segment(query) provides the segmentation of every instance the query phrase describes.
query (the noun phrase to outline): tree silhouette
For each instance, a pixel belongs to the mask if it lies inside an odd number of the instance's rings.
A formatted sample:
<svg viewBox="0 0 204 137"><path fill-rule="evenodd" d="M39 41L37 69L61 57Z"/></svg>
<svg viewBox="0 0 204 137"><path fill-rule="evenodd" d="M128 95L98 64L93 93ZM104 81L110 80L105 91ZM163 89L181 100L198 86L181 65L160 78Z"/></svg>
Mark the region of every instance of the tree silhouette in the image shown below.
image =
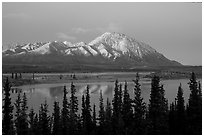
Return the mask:
<svg viewBox="0 0 204 137"><path fill-rule="evenodd" d="M104 127L105 121L105 112L104 108L103 99L102 91L100 91L99 106L99 119L98 117L99 121L99 133L102 134L104 133L103 129L106 127Z"/></svg>
<svg viewBox="0 0 204 137"><path fill-rule="evenodd" d="M169 132L171 135L175 135L176 133L177 127L176 123L177 125L176 121L177 117L176 119L176 108L174 102L170 104L169 119L169 123L168 121L169 127Z"/></svg>
<svg viewBox="0 0 204 137"><path fill-rule="evenodd" d="M96 118L97 120L96 115L96 107L94 103L93 108L93 115L92 113L93 119L93 128L96 130L97 123Z"/></svg>
<svg viewBox="0 0 204 137"><path fill-rule="evenodd" d="M53 127L52 134L55 135L59 135L60 133L61 126L60 123L60 111L59 102L55 101L54 104L53 120Z"/></svg>
<svg viewBox="0 0 204 137"><path fill-rule="evenodd" d="M70 106L70 125L69 130L70 128L70 134L74 134L78 133L78 129L79 131L78 127L79 119L77 114L78 110L78 102L77 98L75 94L76 92L75 86L72 81L71 86L71 91L70 104L69 102Z"/></svg>
<svg viewBox="0 0 204 137"><path fill-rule="evenodd" d="M22 102L20 92L18 92L18 95L16 101L14 105L15 105L15 111L16 109L15 116L15 122L16 132L18 135L22 135L22 131L21 122L22 118L21 113L22 109L21 111L21 100Z"/></svg>
<svg viewBox="0 0 204 137"><path fill-rule="evenodd" d="M39 129L39 121L38 116L39 115L35 114L33 125L34 125L33 129L33 133L36 135L40 134Z"/></svg>
<svg viewBox="0 0 204 137"><path fill-rule="evenodd" d="M7 78L3 86L4 93L3 106L2 133L7 135L10 134L27 135L25 134L40 135L44 134L47 135L52 134L56 135L63 134L108 134L159 134L173 134L171 135L180 134L178 135L187 134L202 134L202 94L201 83L196 81L195 73L192 73L189 84L189 86L191 93L185 109L182 85L178 86L178 92L174 102L170 104L170 110L168 110L168 103L165 97L165 91L163 87L160 83L160 79L157 75L152 78L148 111L146 110L146 106L141 95L141 86L139 82L139 75L138 72L134 81L134 98L131 100L128 90L128 85L125 81L124 90L122 85L116 79L114 90L114 94L112 102L113 106L111 104L111 100L107 99L106 105L104 107L104 101L102 91L100 91L99 104L99 108L97 111L94 103L93 108L93 113L91 113L89 86L87 86L85 94L82 95L81 113L78 112L78 103L75 85L71 82L71 94L68 102L66 86L64 86L64 91L62 105L62 110L60 110L59 102L55 101L53 106L54 110L50 116L48 109L48 105L46 101L40 105L39 114L35 113L32 107L28 113L27 97L24 92L21 99L21 91L18 92L16 101L14 103L15 108L14 115L14 122L15 126L13 126L13 107L11 101L10 93L11 86Z"/></svg>
<svg viewBox="0 0 204 137"><path fill-rule="evenodd" d="M48 105L46 101L46 99L44 103L45 104L41 104L39 112L39 120L40 134L43 135L49 135L50 133L50 116L48 114Z"/></svg>
<svg viewBox="0 0 204 137"><path fill-rule="evenodd" d="M123 101L122 99L123 95L122 84L119 84L119 88L118 97L118 105L119 113L122 113L122 109Z"/></svg>
<svg viewBox="0 0 204 137"><path fill-rule="evenodd" d="M67 98L67 93L66 86L64 86L63 98L63 102L61 115L62 129L62 134L64 135L68 134L69 130L69 116L70 118L69 110L69 106Z"/></svg>
<svg viewBox="0 0 204 137"><path fill-rule="evenodd" d="M137 73L135 81L134 79L133 81L135 85L134 88L134 96L133 103L134 113L134 117L133 115L134 122L133 126L135 127L134 130L134 134L144 134L145 128L145 119L146 105L141 96L141 90L140 86L141 86L139 82L139 74Z"/></svg>
<svg viewBox="0 0 204 137"><path fill-rule="evenodd" d="M105 130L104 133L107 134L112 134L112 122L111 124L112 120L112 109L111 104L109 100L109 98L107 98L106 106L105 113L105 127L107 127L103 130Z"/></svg>
<svg viewBox="0 0 204 137"><path fill-rule="evenodd" d="M89 87L88 85L86 91L85 106L85 113L86 111L85 115L86 113L85 117L86 125L85 124L87 131L87 133L90 134L92 130L92 122L91 111L90 100Z"/></svg>
<svg viewBox="0 0 204 137"><path fill-rule="evenodd" d="M119 134L117 133L119 130L118 128L120 127L119 122L121 122L121 116L119 108L119 91L118 80L116 80L115 83L114 92L114 96L112 101L113 103L112 102L113 106L112 123L112 126L114 134ZM120 115L120 119L119 117Z"/></svg>
<svg viewBox="0 0 204 137"><path fill-rule="evenodd" d="M202 100L201 102L202 98L201 96L200 96L196 79L196 76L194 72L192 72L189 84L190 91L191 91L189 100L188 113L189 111L188 116L188 128L189 134L202 134Z"/></svg>
<svg viewBox="0 0 204 137"><path fill-rule="evenodd" d="M130 122L131 124L133 119L133 115L132 104L131 106L132 100L130 98L127 87L127 82L125 81L124 91L123 96L122 113L122 117L124 122L125 134L129 134L131 126Z"/></svg>
<svg viewBox="0 0 204 137"><path fill-rule="evenodd" d="M150 123L149 128L148 130L150 134L167 134L168 132L168 124L167 126L168 120L167 114L168 110L168 106L167 101L164 96L164 91L163 86L164 85L160 86L160 78L158 76L154 76L152 79L151 88L150 98L149 102L150 102L149 106L149 110L148 119Z"/></svg>
<svg viewBox="0 0 204 137"><path fill-rule="evenodd" d="M184 99L183 94L183 90L181 86L181 83L180 86L178 88L177 98L176 101L177 99L176 108L176 117L175 115L176 120L176 124L173 126L176 126L176 134L180 134L180 135L185 133L186 129L185 127L186 125L186 121L185 123L186 119L185 110Z"/></svg>
<svg viewBox="0 0 204 137"><path fill-rule="evenodd" d="M24 135L28 134L28 116L27 112L28 108L27 103L27 98L25 93L24 91L23 95L21 109L22 107L21 116L22 117L21 122L22 134Z"/></svg>
<svg viewBox="0 0 204 137"><path fill-rule="evenodd" d="M85 134L87 130L86 127L86 112L85 99L84 95L82 95L82 117L81 115L82 123L82 133L84 133Z"/></svg>
<svg viewBox="0 0 204 137"><path fill-rule="evenodd" d="M29 114L28 113L29 119L29 126L30 124L29 133L31 135L35 135L36 134L34 130L35 128L35 123L34 125L35 119L35 113L33 108L31 108Z"/></svg>
<svg viewBox="0 0 204 137"><path fill-rule="evenodd" d="M9 135L14 134L13 121L13 107L11 103L10 91L11 87L11 86L8 80L8 77L7 77L3 87L4 91L3 107L2 116L3 116L2 123L2 134Z"/></svg>

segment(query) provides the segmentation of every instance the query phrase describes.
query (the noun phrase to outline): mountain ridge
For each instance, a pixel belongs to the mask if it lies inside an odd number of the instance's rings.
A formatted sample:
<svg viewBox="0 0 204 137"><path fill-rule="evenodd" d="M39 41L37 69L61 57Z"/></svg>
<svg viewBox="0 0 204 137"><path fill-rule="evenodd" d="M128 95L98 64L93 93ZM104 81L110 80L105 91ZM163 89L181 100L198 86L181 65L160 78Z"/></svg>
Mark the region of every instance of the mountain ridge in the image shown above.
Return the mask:
<svg viewBox="0 0 204 137"><path fill-rule="evenodd" d="M107 32L99 36L87 44L83 42L73 43L66 41L60 42L62 41L43 42L22 44L4 51L2 52L3 58L3 63L9 62L23 63L27 64L34 62L40 64L42 60L48 59L47 63L51 64L52 59L60 63L65 63L95 64L93 63L100 64L116 64L122 67L125 63L128 67L133 66L180 66L181 64L177 62L168 59L162 54L158 52L153 48L147 44L143 42L138 41L124 34L115 32L111 33ZM26 56L27 60L22 60L22 56ZM59 60L53 57L59 57ZM38 61L34 58L39 59ZM50 58L45 57L49 56Z"/></svg>

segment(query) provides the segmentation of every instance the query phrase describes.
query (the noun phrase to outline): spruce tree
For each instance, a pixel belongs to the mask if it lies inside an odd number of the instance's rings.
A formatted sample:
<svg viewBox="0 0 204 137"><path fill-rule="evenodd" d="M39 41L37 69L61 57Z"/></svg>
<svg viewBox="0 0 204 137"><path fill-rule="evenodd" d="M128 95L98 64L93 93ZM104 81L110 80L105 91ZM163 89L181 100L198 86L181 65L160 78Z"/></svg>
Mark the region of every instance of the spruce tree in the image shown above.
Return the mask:
<svg viewBox="0 0 204 137"><path fill-rule="evenodd" d="M122 84L119 84L119 88L118 99L118 105L119 113L122 113L122 107L123 103L122 105L123 101L122 99L123 95Z"/></svg>
<svg viewBox="0 0 204 137"><path fill-rule="evenodd" d="M3 116L2 123L2 134L7 135L9 135L14 134L13 119L13 107L11 103L11 99L10 94L11 86L8 80L8 76L5 82L3 87L4 91L3 107L2 116Z"/></svg>
<svg viewBox="0 0 204 137"><path fill-rule="evenodd" d="M93 119L93 125L94 129L96 129L96 125L97 123L96 118L97 120L96 115L96 107L94 103L93 108L93 115L92 113Z"/></svg>
<svg viewBox="0 0 204 137"><path fill-rule="evenodd" d="M106 126L104 133L107 134L112 134L112 123L111 125L112 117L112 109L111 104L108 97L107 99L105 113L105 128Z"/></svg>
<svg viewBox="0 0 204 137"><path fill-rule="evenodd" d="M35 135L34 130L35 126L34 128L35 124L34 126L35 114L35 113L33 108L31 108L29 114L28 113L29 119L29 126L30 124L29 131L30 136L31 135Z"/></svg>
<svg viewBox="0 0 204 137"><path fill-rule="evenodd" d="M54 104L53 120L53 125L52 134L55 135L60 135L60 128L61 130L60 123L60 111L59 102L55 101Z"/></svg>
<svg viewBox="0 0 204 137"><path fill-rule="evenodd" d="M67 93L66 86L64 86L63 101L62 110L61 115L62 129L62 134L64 135L68 134L69 130L69 115L70 117L69 112L69 106L67 98Z"/></svg>
<svg viewBox="0 0 204 137"><path fill-rule="evenodd" d="M87 133L90 134L92 130L92 122L91 111L90 100L89 87L87 84L86 95L85 102L85 106L86 114L85 112L86 116L85 114L86 120L86 126L85 124L87 131Z"/></svg>
<svg viewBox="0 0 204 137"><path fill-rule="evenodd" d="M33 134L38 135L40 134L39 124L38 115L36 113L34 118L33 125Z"/></svg>
<svg viewBox="0 0 204 137"><path fill-rule="evenodd" d="M26 95L24 92L22 100L22 104L21 109L22 107L21 115L22 119L21 122L22 134L24 135L28 134L28 117L27 110L28 112L27 99Z"/></svg>
<svg viewBox="0 0 204 137"><path fill-rule="evenodd" d="M139 82L139 74L137 73L135 81L134 79L133 81L135 85L134 88L134 98L133 102L134 114L133 118L134 120L134 124L133 124L135 128L134 129L134 134L144 134L145 128L145 117L146 105L141 96L141 90L140 86L141 86Z"/></svg>
<svg viewBox="0 0 204 137"><path fill-rule="evenodd" d="M82 133L86 133L87 129L86 128L86 112L85 99L84 95L82 95L82 117L81 115L82 123Z"/></svg>
<svg viewBox="0 0 204 137"><path fill-rule="evenodd" d="M185 110L184 99L183 94L183 90L181 86L181 83L180 86L178 88L177 98L176 101L177 99L176 108L176 122L175 127L176 125L176 132L177 130L176 134L183 135L181 134L185 134L186 128L185 129L186 123L185 124L186 119Z"/></svg>
<svg viewBox="0 0 204 137"><path fill-rule="evenodd" d="M176 118L177 120L176 115L176 110L174 102L170 104L169 119L169 123L168 121L169 127L169 134L171 135L175 135L176 133L177 127L176 123L177 125L176 121L177 123Z"/></svg>
<svg viewBox="0 0 204 137"><path fill-rule="evenodd" d="M117 134L119 124L119 120L118 122L120 113L119 106L119 91L118 80L116 80L115 83L114 92L114 96L112 101L113 107L112 121L112 125L114 134Z"/></svg>
<svg viewBox="0 0 204 137"><path fill-rule="evenodd" d="M104 127L105 121L105 113L104 109L103 98L102 91L100 91L99 105L99 126L100 124L99 128L99 132L103 133L104 131L102 130L106 127Z"/></svg>
<svg viewBox="0 0 204 137"><path fill-rule="evenodd" d="M41 104L39 112L39 120L40 134L43 135L49 135L51 131L50 130L50 116L48 114L48 105L46 101L46 99L44 103L45 104Z"/></svg>
<svg viewBox="0 0 204 137"><path fill-rule="evenodd" d="M17 135L22 135L22 130L21 123L22 117L21 114L22 114L21 110L22 112L21 107L21 101L22 103L20 92L18 92L18 95L16 100L14 104L15 106L15 122L14 120L15 124L15 127Z"/></svg>
<svg viewBox="0 0 204 137"><path fill-rule="evenodd" d="M150 98L149 103L150 101L149 108L149 112L148 116L150 123L149 127L151 127L148 130L150 134L168 134L168 106L167 101L164 96L164 92L163 85L161 87L160 82L160 78L157 76L153 76L151 84L151 89Z"/></svg>
<svg viewBox="0 0 204 137"><path fill-rule="evenodd" d="M71 90L70 105L70 125L69 130L70 128L70 134L76 134L78 131L78 125L79 119L77 114L78 110L78 102L77 98L75 94L76 92L75 86L72 81L71 86Z"/></svg>
<svg viewBox="0 0 204 137"><path fill-rule="evenodd" d="M97 129L97 124L96 111L96 107L94 103L93 108L92 120L93 118L92 122L93 120L93 132L91 133L95 134L98 134Z"/></svg>
<svg viewBox="0 0 204 137"><path fill-rule="evenodd" d="M201 96L200 96L196 79L196 76L194 72L192 72L189 84L190 91L191 91L189 100L188 113L189 111L188 116L188 128L189 134L202 134L202 100L201 102L202 98Z"/></svg>
<svg viewBox="0 0 204 137"><path fill-rule="evenodd" d="M131 124L133 119L133 115L132 104L131 106L132 100L130 98L127 87L127 83L125 80L125 83L123 97L122 113L122 117L124 122L125 134L129 134L130 132L131 125L130 122Z"/></svg>

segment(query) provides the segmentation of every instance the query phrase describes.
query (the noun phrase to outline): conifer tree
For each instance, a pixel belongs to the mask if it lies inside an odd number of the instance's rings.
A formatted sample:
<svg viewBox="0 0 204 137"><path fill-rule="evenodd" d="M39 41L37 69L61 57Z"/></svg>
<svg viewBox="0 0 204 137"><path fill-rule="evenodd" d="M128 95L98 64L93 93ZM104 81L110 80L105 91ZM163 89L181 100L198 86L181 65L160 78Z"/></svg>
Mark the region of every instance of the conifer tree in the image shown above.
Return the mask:
<svg viewBox="0 0 204 137"><path fill-rule="evenodd" d="M78 125L79 119L77 114L78 110L78 102L77 98L75 94L76 92L75 86L72 82L71 85L71 90L70 105L70 125L69 130L70 128L70 134L76 134L78 131Z"/></svg>
<svg viewBox="0 0 204 137"><path fill-rule="evenodd" d="M112 122L113 132L116 132L114 133L115 135L118 130L117 128L119 125L119 120L118 122L120 113L119 106L119 91L118 80L116 80L115 83L114 92L114 96L112 101L113 107Z"/></svg>
<svg viewBox="0 0 204 137"><path fill-rule="evenodd" d="M22 119L21 112L22 114L21 110L22 112L21 107L21 101L22 103L20 92L18 92L18 95L16 100L14 104L15 106L15 122L14 120L15 124L15 127L17 135L22 135L22 131L21 122Z"/></svg>
<svg viewBox="0 0 204 137"><path fill-rule="evenodd" d="M7 135L9 135L14 134L13 121L13 107L11 103L10 91L11 87L11 86L8 80L8 76L5 82L3 87L4 91L3 107L2 116L3 116L2 123L2 134Z"/></svg>
<svg viewBox="0 0 204 137"><path fill-rule="evenodd" d="M102 91L100 91L99 106L99 119L98 117L99 121L99 126L100 124L99 129L99 131L102 135L104 131L102 130L106 127L104 127L105 121L105 113L104 109L103 98Z"/></svg>
<svg viewBox="0 0 204 137"><path fill-rule="evenodd" d="M176 128L176 132L177 130L176 134L181 134L179 135L185 134L186 129L185 127L186 125L185 120L186 122L185 108L184 103L183 90L181 86L181 82L180 85L178 88L177 98L176 101L177 99L176 108L176 117L175 115L176 119L176 125L175 123Z"/></svg>
<svg viewBox="0 0 204 137"><path fill-rule="evenodd" d="M86 114L85 112L86 116L85 114L86 123L85 121L86 124L86 126L85 124L88 134L90 134L92 130L92 122L91 111L90 100L89 87L87 84L86 95L85 102L85 106Z"/></svg>
<svg viewBox="0 0 204 137"><path fill-rule="evenodd" d="M146 105L141 96L141 90L140 86L141 86L139 82L139 74L137 73L135 81L134 79L133 81L135 85L134 88L134 98L133 102L134 114L133 118L134 120L134 124L133 124L135 128L134 130L134 134L144 134L145 128L145 117Z"/></svg>
<svg viewBox="0 0 204 137"><path fill-rule="evenodd" d="M35 135L34 128L35 128L34 125L35 127L34 123L35 117L35 113L33 108L31 108L29 114L28 113L29 119L29 126L30 124L29 131L30 136L31 135Z"/></svg>
<svg viewBox="0 0 204 137"><path fill-rule="evenodd" d="M100 127L103 127L104 125L105 118L105 114L103 102L103 98L102 91L100 91L99 105L99 121Z"/></svg>
<svg viewBox="0 0 204 137"><path fill-rule="evenodd" d="M111 125L112 117L112 111L111 104L109 100L109 98L107 98L106 106L105 115L105 128L106 126L104 133L107 134L111 134L112 132L112 123Z"/></svg>
<svg viewBox="0 0 204 137"><path fill-rule="evenodd" d="M119 87L118 100L118 105L119 113L122 113L122 107L123 103L122 105L123 101L122 99L123 95L122 84L120 84Z"/></svg>
<svg viewBox="0 0 204 137"><path fill-rule="evenodd" d="M50 130L50 116L48 114L48 105L46 101L46 99L44 103L45 104L41 104L39 112L39 120L40 134L43 135L49 135L51 131Z"/></svg>
<svg viewBox="0 0 204 137"><path fill-rule="evenodd" d="M27 112L28 108L27 103L27 98L25 92L23 95L21 109L22 107L21 116L21 120L20 124L21 122L20 126L21 124L21 130L22 128L21 134L25 135L28 134L28 116Z"/></svg>
<svg viewBox="0 0 204 137"><path fill-rule="evenodd" d="M194 72L192 72L189 84L190 91L191 91L189 100L188 113L189 111L188 116L188 128L189 134L202 134L202 110L201 112L202 108L202 101L201 101L202 99L200 95L199 94L198 86L197 84L196 77Z"/></svg>
<svg viewBox="0 0 204 137"><path fill-rule="evenodd" d="M33 125L33 132L36 136L37 135L41 132L39 132L40 128L39 130L39 124L38 115L36 113L34 119L33 123L34 127Z"/></svg>
<svg viewBox="0 0 204 137"><path fill-rule="evenodd" d="M67 98L67 93L66 86L64 86L63 101L62 110L61 114L62 128L62 134L64 135L68 134L69 130L69 124L68 126L69 122L69 106Z"/></svg>
<svg viewBox="0 0 204 137"><path fill-rule="evenodd" d="M92 128L93 126L92 133L93 134L95 134L93 135L98 134L99 134L97 127L97 123L96 110L96 106L94 103L93 108L92 121L92 126L93 124Z"/></svg>
<svg viewBox="0 0 204 137"><path fill-rule="evenodd" d="M93 108L93 116L92 114L93 118L93 125L94 129L96 129L96 125L97 123L96 118L97 120L96 115L96 107L94 103Z"/></svg>
<svg viewBox="0 0 204 137"><path fill-rule="evenodd" d="M81 117L82 121L82 129L83 131L81 132L86 133L86 129L87 131L86 126L86 112L85 99L84 95L82 95L82 117L81 115L82 119Z"/></svg>
<svg viewBox="0 0 204 137"><path fill-rule="evenodd" d="M160 86L160 78L158 76L154 76L152 79L151 88L150 98L149 103L150 101L149 108L149 112L148 117L151 124L150 125L150 129L148 129L149 133L152 134L167 134L168 132L168 116L167 118L168 110L168 106L167 101L164 96L164 91L163 86L164 85Z"/></svg>
<svg viewBox="0 0 204 137"><path fill-rule="evenodd" d="M198 92L200 100L201 102L202 100L202 93L201 84L199 80L198 85Z"/></svg>
<svg viewBox="0 0 204 137"><path fill-rule="evenodd" d="M177 117L176 119L176 111L175 104L173 103L170 104L169 119L169 123L168 121L169 125L169 134L171 135L175 135L176 133L177 128L176 130L177 125L175 124L177 124L176 121Z"/></svg>
<svg viewBox="0 0 204 137"><path fill-rule="evenodd" d="M129 134L131 125L130 122L131 124L133 119L133 115L132 104L131 106L132 100L130 98L127 87L127 82L125 81L124 91L123 98L122 113L122 117L124 122L125 134Z"/></svg>
<svg viewBox="0 0 204 137"><path fill-rule="evenodd" d="M60 123L60 111L59 102L55 101L54 103L54 107L53 120L53 127L52 134L55 135L59 135L60 133L60 128L61 130Z"/></svg>

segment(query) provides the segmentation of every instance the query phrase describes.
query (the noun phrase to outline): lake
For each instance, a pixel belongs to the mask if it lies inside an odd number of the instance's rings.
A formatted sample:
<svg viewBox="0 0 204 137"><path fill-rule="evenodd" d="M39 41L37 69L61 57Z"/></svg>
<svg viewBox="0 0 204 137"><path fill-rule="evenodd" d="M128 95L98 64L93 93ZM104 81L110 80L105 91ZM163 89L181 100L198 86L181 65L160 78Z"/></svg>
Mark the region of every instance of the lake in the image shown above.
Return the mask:
<svg viewBox="0 0 204 137"><path fill-rule="evenodd" d="M17 91L21 91L26 93L28 100L28 104L29 108L34 108L35 112L38 112L41 103L42 103L46 100L49 106L49 112L52 113L53 111L53 102L56 100L60 102L60 106L62 106L63 90L65 84L66 87L68 92L68 96L70 96L70 89L71 83L59 83L55 84L45 84L27 85L16 87L12 90L11 97L13 102L16 100L17 96ZM85 93L86 87L88 85L89 85L91 100L91 105L96 104L96 109L98 109L99 101L99 94L101 90L103 95L104 100L104 104L106 104L106 100L108 97L111 101L112 100L114 91L114 82L96 82L86 83L82 82L84 83L74 83L76 87L77 92L76 94L78 98L79 104L79 109L80 111L81 103L81 98L83 93ZM183 88L184 92L185 103L187 103L189 96L190 92L189 87L187 83L189 82L189 79L181 79L177 80L162 80L161 82L164 86L165 92L165 96L170 104L175 98L177 94L179 84L181 83ZM151 81L146 79L142 79L140 80L142 96L147 105L149 102L151 84ZM131 98L135 97L134 96L133 92L134 84L133 82L128 82L128 90ZM124 86L124 82L118 82L122 83Z"/></svg>

